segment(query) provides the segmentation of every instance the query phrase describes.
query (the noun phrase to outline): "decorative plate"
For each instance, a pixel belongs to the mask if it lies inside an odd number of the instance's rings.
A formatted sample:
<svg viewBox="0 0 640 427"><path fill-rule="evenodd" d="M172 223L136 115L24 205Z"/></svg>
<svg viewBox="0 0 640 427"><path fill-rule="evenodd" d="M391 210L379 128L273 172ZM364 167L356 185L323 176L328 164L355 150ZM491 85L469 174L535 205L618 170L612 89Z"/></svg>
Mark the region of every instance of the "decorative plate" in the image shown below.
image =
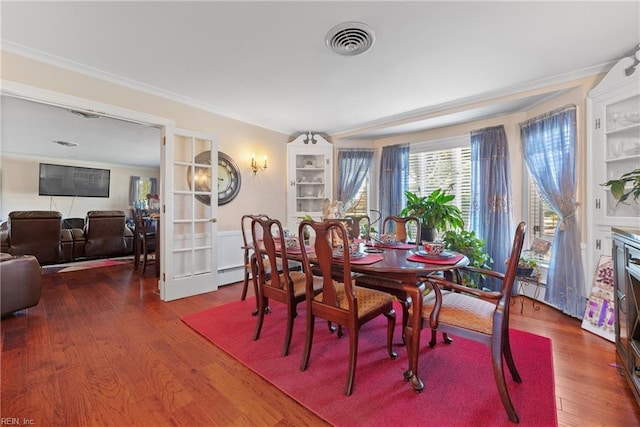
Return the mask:
<svg viewBox="0 0 640 427"><path fill-rule="evenodd" d="M358 253L351 254L351 259L357 259L362 258L366 256L366 254L360 252L356 252ZM341 258L343 257L343 253L340 251L336 251L333 253L333 257L336 258Z"/></svg>
<svg viewBox="0 0 640 427"><path fill-rule="evenodd" d="M436 259L445 259L450 258L455 256L455 253L453 253L449 251L444 250L441 254L437 255L434 255L430 254L423 250L419 250L415 253L418 255L425 258Z"/></svg>

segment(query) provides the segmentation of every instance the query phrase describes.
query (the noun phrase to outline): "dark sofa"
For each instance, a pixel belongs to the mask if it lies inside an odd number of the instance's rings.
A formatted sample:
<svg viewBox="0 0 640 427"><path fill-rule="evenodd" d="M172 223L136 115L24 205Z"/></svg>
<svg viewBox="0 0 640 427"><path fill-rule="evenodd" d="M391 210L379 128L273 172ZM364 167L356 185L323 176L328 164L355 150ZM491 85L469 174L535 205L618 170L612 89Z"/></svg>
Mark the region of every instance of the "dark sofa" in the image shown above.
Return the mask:
<svg viewBox="0 0 640 427"><path fill-rule="evenodd" d="M17 311L37 305L40 299L41 293L41 283L42 277L41 268L36 258L30 255L24 256L16 256L6 253L0 253L0 294L1 316L3 317Z"/></svg>
<svg viewBox="0 0 640 427"><path fill-rule="evenodd" d="M125 211L111 210L107 211L89 211L83 229L77 228L69 228L69 222L63 221L61 214L55 211L15 211L10 213L7 230L0 232L1 251L14 255L34 255L41 265L65 262L84 259L126 255L133 253L133 233L125 223ZM74 223L80 225L78 221Z"/></svg>

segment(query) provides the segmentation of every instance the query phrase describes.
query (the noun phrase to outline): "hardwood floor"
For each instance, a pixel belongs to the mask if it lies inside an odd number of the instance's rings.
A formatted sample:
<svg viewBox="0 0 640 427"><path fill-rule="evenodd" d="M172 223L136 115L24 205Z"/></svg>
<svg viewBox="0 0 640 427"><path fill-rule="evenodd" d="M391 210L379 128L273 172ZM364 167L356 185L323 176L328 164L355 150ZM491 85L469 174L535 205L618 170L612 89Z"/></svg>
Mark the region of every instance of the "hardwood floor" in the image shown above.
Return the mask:
<svg viewBox="0 0 640 427"><path fill-rule="evenodd" d="M157 426L286 426L327 425L322 420L201 337L180 321L181 316L239 299L241 284L226 286L213 293L167 303L161 302L156 292L157 282L150 271L143 278L128 265L43 276L43 294L38 306L1 320L1 424L8 424L7 418L31 421L36 426L93 426L116 425ZM580 322L544 305L536 312L527 299L522 315L519 308L511 313L511 327L550 337L553 344L558 419L561 426L640 426L640 411L625 380L613 365L615 361L613 344L580 328Z"/></svg>

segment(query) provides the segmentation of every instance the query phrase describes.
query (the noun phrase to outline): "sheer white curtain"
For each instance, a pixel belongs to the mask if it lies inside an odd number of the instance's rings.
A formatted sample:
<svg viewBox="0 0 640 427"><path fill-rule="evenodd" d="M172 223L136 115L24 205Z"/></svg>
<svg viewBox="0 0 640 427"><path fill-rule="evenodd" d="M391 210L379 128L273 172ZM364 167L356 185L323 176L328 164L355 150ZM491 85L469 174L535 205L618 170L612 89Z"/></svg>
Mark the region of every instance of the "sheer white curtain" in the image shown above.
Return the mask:
<svg viewBox="0 0 640 427"><path fill-rule="evenodd" d="M581 239L579 226L575 217L576 207L576 164L577 150L576 127L576 106L570 105L520 124L524 157L527 168L541 194L552 208L562 218L558 224L552 245L545 300L571 316L582 318L586 301L586 290L580 246Z"/></svg>

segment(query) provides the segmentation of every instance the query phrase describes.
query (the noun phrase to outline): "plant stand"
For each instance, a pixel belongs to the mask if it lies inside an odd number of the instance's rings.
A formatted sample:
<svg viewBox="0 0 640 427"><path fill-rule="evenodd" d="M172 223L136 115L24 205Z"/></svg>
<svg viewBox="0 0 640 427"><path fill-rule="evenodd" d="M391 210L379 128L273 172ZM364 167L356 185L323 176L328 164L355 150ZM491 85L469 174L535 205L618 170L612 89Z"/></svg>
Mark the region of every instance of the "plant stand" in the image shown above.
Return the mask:
<svg viewBox="0 0 640 427"><path fill-rule="evenodd" d="M523 314L524 303L524 299L526 295L525 290L526 287L531 284L536 286L532 300L532 305L535 311L540 310L540 305L538 304L537 299L540 293L540 280L538 272L528 276L522 276L518 275L515 280L517 283L517 293L513 296L511 300L511 304L515 304L515 297L519 296L521 308L520 313Z"/></svg>

